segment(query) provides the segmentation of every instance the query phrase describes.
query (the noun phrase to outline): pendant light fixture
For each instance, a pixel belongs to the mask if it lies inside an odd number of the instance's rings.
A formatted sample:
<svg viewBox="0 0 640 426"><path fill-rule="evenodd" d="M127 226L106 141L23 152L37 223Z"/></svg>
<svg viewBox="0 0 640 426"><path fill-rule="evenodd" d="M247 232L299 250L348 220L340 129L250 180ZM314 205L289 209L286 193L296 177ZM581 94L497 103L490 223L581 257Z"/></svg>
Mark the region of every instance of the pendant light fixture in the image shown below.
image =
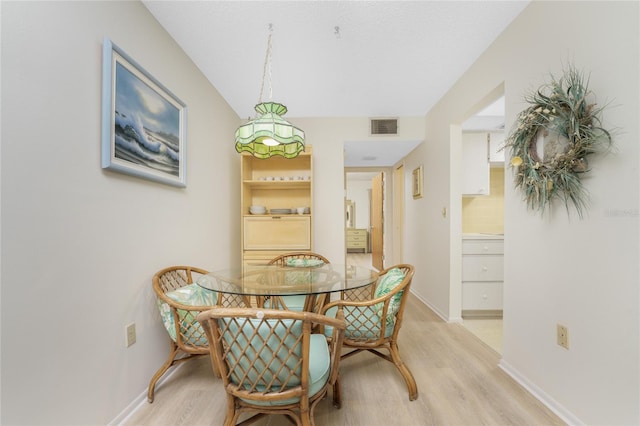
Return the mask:
<svg viewBox="0 0 640 426"><path fill-rule="evenodd" d="M247 152L256 157L264 159L277 155L287 158L293 158L305 150L304 139L304 132L281 117L287 112L287 107L279 103L262 101L263 91L267 74L269 75L269 99L272 95L272 84L271 59L273 25L269 24L269 34L259 100L255 108L257 114L256 118L240 126L235 133L236 151L240 153Z"/></svg>

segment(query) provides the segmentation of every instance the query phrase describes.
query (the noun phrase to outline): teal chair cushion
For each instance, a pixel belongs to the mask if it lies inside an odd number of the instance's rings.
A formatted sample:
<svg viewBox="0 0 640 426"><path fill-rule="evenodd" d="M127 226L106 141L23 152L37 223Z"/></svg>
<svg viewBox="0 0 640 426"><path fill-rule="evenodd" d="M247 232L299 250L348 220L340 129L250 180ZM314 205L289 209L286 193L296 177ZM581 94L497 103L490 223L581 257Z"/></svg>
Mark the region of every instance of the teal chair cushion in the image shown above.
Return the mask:
<svg viewBox="0 0 640 426"><path fill-rule="evenodd" d="M211 290L207 290L196 284L191 284L166 293L166 296L179 303L191 306L211 307L217 305L217 293ZM199 346L207 346L208 343L205 335L200 325L195 318L201 312L197 311L187 311L178 309L178 316L183 319L181 327L185 327L181 334L188 336L199 336L190 340L185 343ZM173 341L176 342L176 330L174 322L174 318L168 304L158 298L157 303L162 319L164 325Z"/></svg>
<svg viewBox="0 0 640 426"><path fill-rule="evenodd" d="M374 296L376 298L383 296L391 292L404 280L405 276L404 272L398 268L393 268L386 273L381 279L375 291ZM404 289L393 295L389 303L389 306L387 312L387 327L395 323L395 314L398 312ZM383 304L381 302L377 307L379 315L382 315Z"/></svg>
<svg viewBox="0 0 640 426"><path fill-rule="evenodd" d="M286 270L284 278L285 284L290 285L306 285L318 278L314 277L315 272L308 270ZM297 311L303 311L305 305L306 297L305 295L294 295L290 296L282 296L282 299L287 307L288 310ZM323 261L315 259L288 259L286 262L287 266L294 267L307 268L324 264ZM272 308L270 300L265 301L265 308Z"/></svg>
<svg viewBox="0 0 640 426"><path fill-rule="evenodd" d="M290 380L288 370L296 367L302 352L301 342L295 343L295 339L302 334L302 322L291 320L268 320L258 326L258 334L254 332L255 326L261 320L247 319L252 323L242 326L242 333L238 333L238 323L221 318L223 328L229 327L229 333L225 333L224 337L229 349L227 355L232 363L240 359L237 370L231 373L230 380L235 383L239 382L238 378L246 374L251 382L258 379L266 384L273 381L282 383L286 382L288 387L300 386L300 380ZM330 356L328 346L324 335L312 335L310 339L309 392L310 398L322 389L329 379L330 371ZM296 402L297 397L280 401L265 401L245 400L256 405L284 405ZM291 357L285 362L288 368L280 369L281 362L271 363L274 358L283 360L288 356L289 348L294 345L295 357ZM256 391L264 391L266 386L258 385ZM269 335L274 326L276 336ZM281 342L281 337L285 336L285 346ZM266 350L259 350L266 345L270 349Z"/></svg>
<svg viewBox="0 0 640 426"><path fill-rule="evenodd" d="M318 259L291 258L286 260L286 266L293 267L315 267L323 265L324 263L322 260Z"/></svg>
<svg viewBox="0 0 640 426"><path fill-rule="evenodd" d="M306 299L306 295L293 295L289 296L281 296L283 301L287 307L288 310L295 311L303 311L305 305ZM267 299L264 304L265 308L272 308L271 303L271 299Z"/></svg>

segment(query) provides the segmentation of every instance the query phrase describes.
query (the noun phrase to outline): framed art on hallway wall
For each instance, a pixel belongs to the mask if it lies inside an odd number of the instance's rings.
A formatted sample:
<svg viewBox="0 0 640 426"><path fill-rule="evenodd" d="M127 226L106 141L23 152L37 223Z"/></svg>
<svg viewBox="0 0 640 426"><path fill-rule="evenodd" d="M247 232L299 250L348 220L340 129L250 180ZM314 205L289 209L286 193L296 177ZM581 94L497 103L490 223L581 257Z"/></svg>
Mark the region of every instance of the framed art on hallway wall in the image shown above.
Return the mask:
<svg viewBox="0 0 640 426"><path fill-rule="evenodd" d="M413 177L412 181L413 183L412 187L413 189L413 198L416 199L423 197L423 166L421 165L413 170Z"/></svg>
<svg viewBox="0 0 640 426"><path fill-rule="evenodd" d="M103 47L102 125L102 168L111 170L162 183L179 187L186 187L186 105L118 47L105 37Z"/></svg>

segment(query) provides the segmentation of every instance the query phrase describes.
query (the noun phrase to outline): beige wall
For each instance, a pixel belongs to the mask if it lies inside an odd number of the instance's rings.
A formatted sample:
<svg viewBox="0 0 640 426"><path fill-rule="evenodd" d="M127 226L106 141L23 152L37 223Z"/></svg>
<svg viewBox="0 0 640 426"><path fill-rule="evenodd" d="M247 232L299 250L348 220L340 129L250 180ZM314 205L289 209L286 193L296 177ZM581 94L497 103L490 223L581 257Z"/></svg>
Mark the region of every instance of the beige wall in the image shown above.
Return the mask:
<svg viewBox="0 0 640 426"><path fill-rule="evenodd" d="M238 160L230 137L241 121L140 2L1 2L1 20L2 55L1 262L2 411L0 423L8 425L107 425L130 404L146 401L145 390L154 372L165 361L169 347L151 289L152 273L168 265L191 264L206 268L224 268L239 255L239 207ZM100 169L102 42L106 35L187 105L187 188L180 189ZM137 344L125 349L125 325L136 322Z"/></svg>
<svg viewBox="0 0 640 426"><path fill-rule="evenodd" d="M460 171L460 125L487 94L502 86L506 97L506 126L509 130L517 113L525 107L523 96L549 80L549 73L559 76L569 62L590 76L590 88L601 105L609 104L602 119L605 127L616 131L614 153L593 156L583 182L591 197L587 216L581 221L574 212L569 218L562 203L555 203L550 213L543 216L528 209L512 185L505 185L504 332L502 367L572 424L617 425L640 424L640 368L639 227L638 218L640 187L639 152L639 11L639 2L557 2L533 1L426 116L426 142L405 161L406 168L425 163L425 196L421 203L407 203L407 261L418 266L412 290L446 319L458 321L460 310L460 248L461 232ZM556 345L556 324L568 325L571 349L567 350ZM446 207L450 214L444 219L439 212ZM512 182L509 169L505 181Z"/></svg>

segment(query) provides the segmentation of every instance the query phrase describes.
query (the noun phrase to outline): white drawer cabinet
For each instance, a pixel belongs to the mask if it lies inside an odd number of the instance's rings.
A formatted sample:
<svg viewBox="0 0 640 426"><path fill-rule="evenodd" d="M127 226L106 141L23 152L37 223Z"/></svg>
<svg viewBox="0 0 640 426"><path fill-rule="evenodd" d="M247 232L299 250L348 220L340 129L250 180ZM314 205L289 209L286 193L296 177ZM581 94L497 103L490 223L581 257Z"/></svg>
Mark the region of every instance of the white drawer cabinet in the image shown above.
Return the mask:
<svg viewBox="0 0 640 426"><path fill-rule="evenodd" d="M502 309L503 293L503 282L464 282L462 292L462 306L464 317L479 316L499 316ZM483 313L482 311L488 311Z"/></svg>
<svg viewBox="0 0 640 426"><path fill-rule="evenodd" d="M464 255L462 261L462 278L463 282L472 281L503 281L503 255Z"/></svg>
<svg viewBox="0 0 640 426"><path fill-rule="evenodd" d="M484 255L497 254L502 255L504 252L504 244L503 240L499 239L470 239L466 240L463 240L462 249L462 255Z"/></svg>
<svg viewBox="0 0 640 426"><path fill-rule="evenodd" d="M479 238L463 239L462 248L462 317L485 316L502 316L503 277L504 265L503 258L504 248L503 239L489 238L485 239Z"/></svg>

